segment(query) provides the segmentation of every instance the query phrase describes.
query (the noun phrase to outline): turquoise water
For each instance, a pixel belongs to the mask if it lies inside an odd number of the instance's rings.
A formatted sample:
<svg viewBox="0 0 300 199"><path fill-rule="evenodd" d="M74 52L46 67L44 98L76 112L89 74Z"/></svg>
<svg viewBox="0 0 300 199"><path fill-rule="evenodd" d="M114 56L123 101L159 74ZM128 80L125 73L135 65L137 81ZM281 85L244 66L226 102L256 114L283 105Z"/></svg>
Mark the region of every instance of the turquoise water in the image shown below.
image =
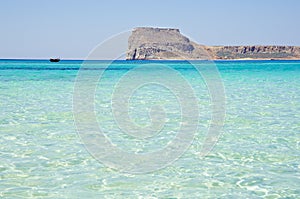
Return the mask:
<svg viewBox="0 0 300 199"><path fill-rule="evenodd" d="M164 129L160 134L146 141L135 139L119 131L113 119L110 106L110 95L119 78L138 64L160 63L167 64L180 73L189 82L198 98L200 114L199 129L189 149L178 160L162 169L144 174L123 173L107 167L88 153L76 130L72 109L74 82L82 61L62 61L58 63L49 63L48 61L0 60L0 198L300 198L300 61L220 61L216 63L221 75L226 93L226 117L222 135L213 150L204 158L197 155L202 145L211 117L211 105L208 91L204 81L195 70L184 62L132 62L120 61L114 62L104 74L95 93L95 108L98 121L108 137L122 149L134 153L150 152L165 146L175 136L180 120L180 108L174 96L168 90L156 85L148 86L136 91L131 100L131 118L138 124L147 125L149 121L148 108L152 105L164 105L168 120ZM100 70L104 62L95 62L91 74L96 70ZM164 71L158 71L159 75L168 76ZM147 71L142 75L148 75Z"/></svg>

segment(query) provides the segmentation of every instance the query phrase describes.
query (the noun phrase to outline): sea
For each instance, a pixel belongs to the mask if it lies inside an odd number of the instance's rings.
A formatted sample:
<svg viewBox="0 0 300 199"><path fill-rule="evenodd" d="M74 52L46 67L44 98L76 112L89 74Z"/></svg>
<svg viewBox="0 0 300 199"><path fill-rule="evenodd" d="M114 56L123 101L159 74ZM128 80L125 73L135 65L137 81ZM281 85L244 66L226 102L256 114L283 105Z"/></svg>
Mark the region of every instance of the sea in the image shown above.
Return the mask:
<svg viewBox="0 0 300 199"><path fill-rule="evenodd" d="M198 61L98 61L64 60L54 64L46 60L0 60L0 198L172 198L300 198L300 61ZM211 67L215 70L200 73ZM206 154L200 153L207 146Z"/></svg>

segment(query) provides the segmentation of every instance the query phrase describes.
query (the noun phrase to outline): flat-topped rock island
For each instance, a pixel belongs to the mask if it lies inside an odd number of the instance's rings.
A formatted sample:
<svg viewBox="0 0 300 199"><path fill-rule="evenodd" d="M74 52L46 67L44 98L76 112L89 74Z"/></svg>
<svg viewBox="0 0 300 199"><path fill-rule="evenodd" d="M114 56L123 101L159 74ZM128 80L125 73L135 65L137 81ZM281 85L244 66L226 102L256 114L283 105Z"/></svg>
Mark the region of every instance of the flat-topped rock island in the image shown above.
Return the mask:
<svg viewBox="0 0 300 199"><path fill-rule="evenodd" d="M256 45L248 46L210 46L202 45L192 41L188 38L180 33L179 29L169 28L162 28L140 27L133 30L128 42L128 49L126 57L127 60L229 60L240 59L263 60L287 60L300 59L300 47L296 46L277 46L273 45L267 46Z"/></svg>

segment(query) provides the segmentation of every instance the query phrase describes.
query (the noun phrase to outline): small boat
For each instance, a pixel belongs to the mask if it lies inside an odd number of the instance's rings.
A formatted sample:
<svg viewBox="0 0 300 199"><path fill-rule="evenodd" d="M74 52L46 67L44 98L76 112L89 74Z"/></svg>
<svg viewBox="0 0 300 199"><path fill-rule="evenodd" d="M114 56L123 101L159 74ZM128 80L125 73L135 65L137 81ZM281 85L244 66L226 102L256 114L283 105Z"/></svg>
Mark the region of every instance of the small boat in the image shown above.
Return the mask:
<svg viewBox="0 0 300 199"><path fill-rule="evenodd" d="M59 62L61 60L58 58L50 58L50 62Z"/></svg>

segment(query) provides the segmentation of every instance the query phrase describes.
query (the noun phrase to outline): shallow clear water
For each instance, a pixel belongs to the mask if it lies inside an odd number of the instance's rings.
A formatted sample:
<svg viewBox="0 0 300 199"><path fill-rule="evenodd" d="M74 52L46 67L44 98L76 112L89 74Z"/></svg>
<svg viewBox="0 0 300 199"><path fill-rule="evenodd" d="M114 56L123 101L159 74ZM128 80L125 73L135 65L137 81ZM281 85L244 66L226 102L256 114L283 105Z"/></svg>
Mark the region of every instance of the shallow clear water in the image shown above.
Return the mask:
<svg viewBox="0 0 300 199"><path fill-rule="evenodd" d="M127 174L108 168L89 154L76 131L72 109L74 82L82 61L62 61L58 63L49 63L48 61L0 60L0 198L149 198L300 198L300 61L233 61L215 62L221 75L226 92L226 117L222 135L214 149L204 159L196 155L201 148L211 117L209 93L203 80L194 69L182 62L133 62L117 61L106 70L96 91L95 100L95 108L98 121L108 137L122 149L134 153L154 151L166 145L175 135L180 121L180 108L173 95L162 87L152 85L136 91L132 98L131 117L136 123L147 125L149 121L148 108L153 105L163 105L166 109L168 120L164 129L160 134L146 141L135 139L119 131L113 119L110 107L110 95L119 78L137 65L143 63L166 63L178 71L191 84L199 101L200 118L199 129L191 146L177 161L162 169L145 174ZM95 63L95 68L100 69L104 62ZM162 70L158 74L168 76Z"/></svg>

